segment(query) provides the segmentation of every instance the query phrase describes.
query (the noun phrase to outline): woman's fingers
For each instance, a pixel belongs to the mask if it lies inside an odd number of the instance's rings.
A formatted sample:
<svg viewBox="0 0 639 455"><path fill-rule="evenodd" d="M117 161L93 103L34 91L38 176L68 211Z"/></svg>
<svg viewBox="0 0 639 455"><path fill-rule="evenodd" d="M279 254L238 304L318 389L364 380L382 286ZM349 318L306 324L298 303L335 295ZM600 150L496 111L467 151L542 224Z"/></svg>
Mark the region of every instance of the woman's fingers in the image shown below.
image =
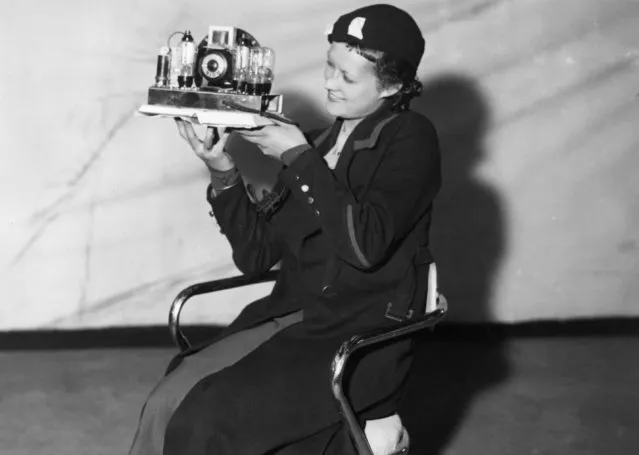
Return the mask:
<svg viewBox="0 0 639 455"><path fill-rule="evenodd" d="M223 139L226 140L231 131L227 132L227 128L223 127L217 127L207 126L203 141L200 139L195 130L191 122L176 117L175 120L181 137L187 141L195 151L197 151L202 148L206 151L210 150Z"/></svg>
<svg viewBox="0 0 639 455"><path fill-rule="evenodd" d="M180 118L176 117L175 120L180 136L185 140L188 141L186 134L184 123L186 122Z"/></svg>
<svg viewBox="0 0 639 455"><path fill-rule="evenodd" d="M288 123L277 118L272 118L270 119L275 126L281 126L279 127L286 126L290 126L290 123Z"/></svg>
<svg viewBox="0 0 639 455"><path fill-rule="evenodd" d="M263 136L251 135L241 135L242 138L248 142L256 144L259 144L262 140Z"/></svg>
<svg viewBox="0 0 639 455"><path fill-rule="evenodd" d="M264 137L268 133L264 130L268 127L259 127L261 128L249 129L237 129L236 132L239 135L248 140L260 138Z"/></svg>
<svg viewBox="0 0 639 455"><path fill-rule="evenodd" d="M224 147L230 134L225 128L207 127L203 140L200 139L195 131L192 123L181 118L174 118L181 137L187 141L196 155L210 167L225 169L232 168L234 165L232 157L225 152Z"/></svg>
<svg viewBox="0 0 639 455"><path fill-rule="evenodd" d="M200 146L202 142L196 133L191 123L180 118L175 118L176 123L181 137L186 140L193 149L193 150L197 150Z"/></svg>
<svg viewBox="0 0 639 455"><path fill-rule="evenodd" d="M191 122L184 122L186 138L189 143L194 150L197 150L202 142L197 135Z"/></svg>

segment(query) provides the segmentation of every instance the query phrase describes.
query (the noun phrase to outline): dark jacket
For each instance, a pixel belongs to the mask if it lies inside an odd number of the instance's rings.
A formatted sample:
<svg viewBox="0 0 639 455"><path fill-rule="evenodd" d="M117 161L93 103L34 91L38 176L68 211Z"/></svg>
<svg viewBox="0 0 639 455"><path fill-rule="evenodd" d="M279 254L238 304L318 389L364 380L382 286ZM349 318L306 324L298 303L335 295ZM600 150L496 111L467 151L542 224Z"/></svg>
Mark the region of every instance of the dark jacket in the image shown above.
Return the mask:
<svg viewBox="0 0 639 455"><path fill-rule="evenodd" d="M428 254L428 236L433 200L440 187L440 159L437 136L431 123L423 116L409 111L395 114L383 108L358 124L347 141L334 171L330 170L322 158L334 145L342 121L311 140L312 144L279 173L272 201L267 207L254 205L242 184L226 190L210 201L214 215L231 244L235 263L244 274L260 274L281 261L281 270L271 295L248 305L224 333L223 337L271 318L303 308L305 320L282 331L235 364L201 380L184 399L171 418L166 433L164 455L195 454L275 453L275 448L285 447L296 441L304 448L289 453L355 453L351 442L343 429L328 380L331 359L343 341L364 330L396 323L388 316L388 303L402 317L410 306L419 311L425 303ZM412 358L410 340L403 340L359 356L348 375L346 389L355 411L362 421L387 416L396 412Z"/></svg>
<svg viewBox="0 0 639 455"><path fill-rule="evenodd" d="M311 140L312 145L279 173L275 192L284 196L275 213L258 213L241 184L210 200L215 217L231 245L235 264L244 274L260 274L281 261L281 272L271 296L250 304L231 327L236 330L297 309L304 309L306 323L323 330L356 330L383 324L389 302L408 299L419 307L426 295L416 287L427 274L426 264L432 260L428 251L428 235L434 199L441 185L440 156L436 131L428 118L411 111L394 113L384 107L358 124L346 142L336 167L332 172L322 158L334 145L342 123L339 119L330 128Z"/></svg>

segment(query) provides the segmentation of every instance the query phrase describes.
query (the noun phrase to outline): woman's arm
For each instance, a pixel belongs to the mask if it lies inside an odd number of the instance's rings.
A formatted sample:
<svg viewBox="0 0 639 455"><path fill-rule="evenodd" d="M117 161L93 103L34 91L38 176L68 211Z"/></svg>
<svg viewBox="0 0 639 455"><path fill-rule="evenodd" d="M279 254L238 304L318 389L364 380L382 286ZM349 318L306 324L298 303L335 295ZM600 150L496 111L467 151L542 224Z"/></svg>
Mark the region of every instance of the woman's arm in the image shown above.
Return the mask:
<svg viewBox="0 0 639 455"><path fill-rule="evenodd" d="M292 196L304 202L308 215L318 220L336 252L343 260L356 267L366 269L374 267L386 258L391 248L408 234L419 216L431 204L441 185L441 169L437 136L432 124L422 116L408 115L399 120L404 122L400 127L373 177L368 190L362 199L358 200L345 185L336 180L320 155L307 146L304 151L293 155L294 160L280 173L280 178L290 188ZM368 150L361 153L373 153Z"/></svg>
<svg viewBox="0 0 639 455"><path fill-rule="evenodd" d="M212 209L211 214L215 217L222 232L227 238L232 248L234 262L241 272L248 275L258 274L269 270L282 258L282 245L275 235L265 216L259 214L254 203L249 198L243 184L241 181L229 188L215 194L214 186L210 184L207 193L207 197Z"/></svg>
<svg viewBox="0 0 639 455"><path fill-rule="evenodd" d="M223 129L208 128L203 141L197 136L191 123L176 118L179 134L188 142L195 153L207 166L210 172L211 182L207 189L207 198L212 208L211 215L215 217L222 232L231 244L235 265L245 274L257 274L267 271L280 260L282 255L281 246L275 238L264 217L259 215L256 208L247 195L241 180L241 177L232 158L223 150L230 134Z"/></svg>

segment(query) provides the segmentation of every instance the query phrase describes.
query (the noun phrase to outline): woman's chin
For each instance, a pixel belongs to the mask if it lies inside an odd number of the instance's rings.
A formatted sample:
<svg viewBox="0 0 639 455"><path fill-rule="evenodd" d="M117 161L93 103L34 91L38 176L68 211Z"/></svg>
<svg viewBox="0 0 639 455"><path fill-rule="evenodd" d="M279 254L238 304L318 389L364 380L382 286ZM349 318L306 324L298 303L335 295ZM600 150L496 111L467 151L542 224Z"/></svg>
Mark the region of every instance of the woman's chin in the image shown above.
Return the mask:
<svg viewBox="0 0 639 455"><path fill-rule="evenodd" d="M335 117L339 117L343 115L344 114L344 110L340 104L342 104L341 103L333 101L329 99L326 100L325 107L326 109L329 114Z"/></svg>

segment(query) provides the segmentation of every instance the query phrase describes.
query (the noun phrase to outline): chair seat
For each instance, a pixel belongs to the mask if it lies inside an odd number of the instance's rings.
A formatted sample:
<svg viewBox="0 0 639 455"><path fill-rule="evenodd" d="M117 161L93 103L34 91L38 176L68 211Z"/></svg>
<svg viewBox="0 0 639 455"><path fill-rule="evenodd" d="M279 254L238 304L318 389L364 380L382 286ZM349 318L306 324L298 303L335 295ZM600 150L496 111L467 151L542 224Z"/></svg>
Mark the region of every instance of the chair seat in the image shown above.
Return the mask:
<svg viewBox="0 0 639 455"><path fill-rule="evenodd" d="M395 414L385 418L367 421L365 427L365 434L374 455L391 455L400 453L409 446L409 436L407 431L403 425L399 414Z"/></svg>

